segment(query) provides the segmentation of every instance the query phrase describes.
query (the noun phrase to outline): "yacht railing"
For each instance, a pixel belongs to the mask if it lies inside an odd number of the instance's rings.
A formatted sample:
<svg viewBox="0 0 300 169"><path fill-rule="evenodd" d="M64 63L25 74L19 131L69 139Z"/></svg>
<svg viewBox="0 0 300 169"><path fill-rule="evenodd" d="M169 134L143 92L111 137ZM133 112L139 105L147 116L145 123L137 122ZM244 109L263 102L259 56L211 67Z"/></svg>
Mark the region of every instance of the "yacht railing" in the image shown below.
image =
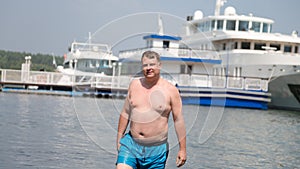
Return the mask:
<svg viewBox="0 0 300 169"><path fill-rule="evenodd" d="M31 85L49 85L72 86L77 86L83 85L87 87L94 88L118 89L122 89L126 90L133 77L134 76L105 76L96 74L94 75L71 75L54 72L49 72L31 71L27 72L25 71L4 69L0 69L1 73L1 77L0 82L3 85L8 84ZM162 77L166 79L175 85L182 86L190 87L209 88L214 88L235 89L242 90L263 91L268 92L268 80L266 79L243 77L235 77L215 76L209 75L191 74L193 75L185 74L162 74Z"/></svg>
<svg viewBox="0 0 300 169"><path fill-rule="evenodd" d="M0 83L5 85L6 84L32 85L49 85L72 86L89 86L92 88L127 88L132 78L128 76L109 76L97 74L91 75L92 74L87 75L81 74L66 74L55 72L51 72L29 71L14 70L6 69L0 69L0 77L1 75Z"/></svg>
<svg viewBox="0 0 300 169"><path fill-rule="evenodd" d="M47 85L54 84L61 84L66 85L71 84L72 80L72 76L65 75L61 73L53 72L32 71L30 71L12 70L8 69L1 69L1 83L14 83L35 84L43 84Z"/></svg>
<svg viewBox="0 0 300 169"><path fill-rule="evenodd" d="M149 47L151 48L145 47L147 48L141 48L129 50L125 50L120 52L119 55L119 57L125 59L134 56L138 56L136 55L137 53L139 58L140 58L143 52L147 51L148 50L152 50L157 52L162 56L167 56L185 58L191 58L210 59L218 60L220 59L218 54L211 51L205 50L196 49L184 48L169 48L153 47Z"/></svg>
<svg viewBox="0 0 300 169"><path fill-rule="evenodd" d="M109 47L108 45L104 44L99 44L85 43L73 42L71 48L71 52L75 53L77 51L86 51L103 52L110 52Z"/></svg>
<svg viewBox="0 0 300 169"><path fill-rule="evenodd" d="M267 92L268 90L268 80L266 79L255 78L245 77L230 77L222 76L204 75L200 75L176 74L163 74L162 77L166 79L172 83L172 84L185 87L189 87L210 88L224 88L231 89L248 90L259 91L263 91Z"/></svg>

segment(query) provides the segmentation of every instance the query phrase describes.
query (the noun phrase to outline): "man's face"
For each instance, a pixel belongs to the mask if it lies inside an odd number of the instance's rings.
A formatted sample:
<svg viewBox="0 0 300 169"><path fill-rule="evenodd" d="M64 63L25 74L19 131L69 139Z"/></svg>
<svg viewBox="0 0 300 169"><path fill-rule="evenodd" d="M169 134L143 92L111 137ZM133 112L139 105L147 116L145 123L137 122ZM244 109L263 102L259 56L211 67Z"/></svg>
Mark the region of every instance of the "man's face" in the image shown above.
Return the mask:
<svg viewBox="0 0 300 169"><path fill-rule="evenodd" d="M156 58L150 59L146 57L145 56L142 60L142 67L143 73L146 78L148 77L149 78L154 77L160 73L160 69L161 63L157 61L157 59Z"/></svg>

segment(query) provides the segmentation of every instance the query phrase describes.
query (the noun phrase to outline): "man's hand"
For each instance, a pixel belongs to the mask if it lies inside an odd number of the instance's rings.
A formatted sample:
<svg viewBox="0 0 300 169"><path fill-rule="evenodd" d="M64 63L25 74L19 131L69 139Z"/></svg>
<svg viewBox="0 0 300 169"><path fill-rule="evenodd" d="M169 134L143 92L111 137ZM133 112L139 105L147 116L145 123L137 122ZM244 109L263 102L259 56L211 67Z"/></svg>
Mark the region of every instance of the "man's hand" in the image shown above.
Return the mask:
<svg viewBox="0 0 300 169"><path fill-rule="evenodd" d="M184 165L186 161L186 152L184 151L179 151L177 156L176 163L177 167L180 167Z"/></svg>
<svg viewBox="0 0 300 169"><path fill-rule="evenodd" d="M118 141L117 143L117 151L119 151L121 146L121 145Z"/></svg>

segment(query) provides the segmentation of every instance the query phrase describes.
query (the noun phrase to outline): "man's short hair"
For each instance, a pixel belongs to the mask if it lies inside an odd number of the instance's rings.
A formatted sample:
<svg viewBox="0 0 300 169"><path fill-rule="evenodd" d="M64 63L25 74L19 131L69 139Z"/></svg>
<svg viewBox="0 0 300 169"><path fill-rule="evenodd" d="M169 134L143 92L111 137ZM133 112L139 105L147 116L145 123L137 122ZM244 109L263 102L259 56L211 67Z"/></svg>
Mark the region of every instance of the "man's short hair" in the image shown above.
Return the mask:
<svg viewBox="0 0 300 169"><path fill-rule="evenodd" d="M151 59L152 59L156 58L159 63L160 61L160 56L157 52L151 51L146 51L142 54L141 61L142 61L144 57Z"/></svg>

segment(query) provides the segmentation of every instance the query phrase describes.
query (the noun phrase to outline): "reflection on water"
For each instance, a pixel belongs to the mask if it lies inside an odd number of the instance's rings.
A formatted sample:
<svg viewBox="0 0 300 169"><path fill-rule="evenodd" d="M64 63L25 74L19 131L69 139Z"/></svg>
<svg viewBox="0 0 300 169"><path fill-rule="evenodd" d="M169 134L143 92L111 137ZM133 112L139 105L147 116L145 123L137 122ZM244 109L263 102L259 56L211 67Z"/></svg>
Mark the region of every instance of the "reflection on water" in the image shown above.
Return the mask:
<svg viewBox="0 0 300 169"><path fill-rule="evenodd" d="M0 125L1 129L0 146L0 168L114 168L116 154L115 147L115 140L119 113L123 105L124 100L74 97L62 97L52 96L0 93ZM187 140L188 160L184 168L297 168L300 164L300 113L296 112L276 110L269 110L265 111L259 110L226 108L218 128L209 140L202 144L199 143L199 135L210 107L188 106L183 107L188 134ZM175 158L178 149L172 119L170 119L169 139L171 150L167 163L167 168L175 168Z"/></svg>

